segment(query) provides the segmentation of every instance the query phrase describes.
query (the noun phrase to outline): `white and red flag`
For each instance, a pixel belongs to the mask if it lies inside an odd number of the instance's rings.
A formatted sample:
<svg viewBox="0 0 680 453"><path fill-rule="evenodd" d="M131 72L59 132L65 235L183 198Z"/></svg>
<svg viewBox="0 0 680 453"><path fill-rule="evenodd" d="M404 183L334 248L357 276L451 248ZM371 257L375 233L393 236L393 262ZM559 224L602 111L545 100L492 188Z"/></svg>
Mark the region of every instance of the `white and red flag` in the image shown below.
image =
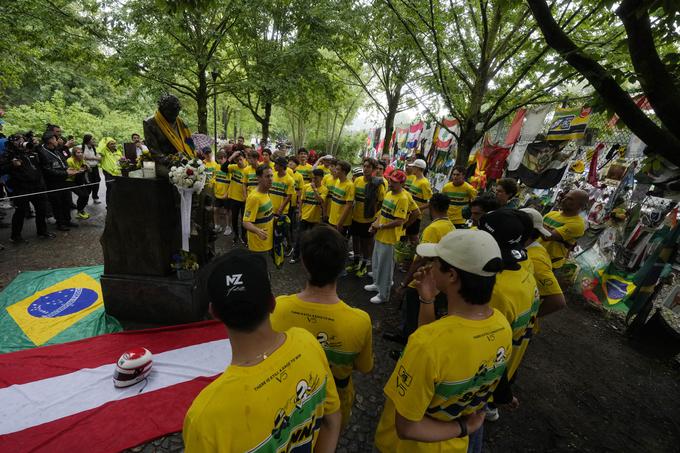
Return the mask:
<svg viewBox="0 0 680 453"><path fill-rule="evenodd" d="M182 429L184 417L191 403L201 390L225 370L231 359L231 350L225 326L215 320L198 323L155 329L109 334L68 343L31 349L0 355L0 451L70 451L111 452L120 451ZM153 369L146 380L127 388L115 388L112 379L116 362L123 352L136 347L143 347L153 352Z"/></svg>

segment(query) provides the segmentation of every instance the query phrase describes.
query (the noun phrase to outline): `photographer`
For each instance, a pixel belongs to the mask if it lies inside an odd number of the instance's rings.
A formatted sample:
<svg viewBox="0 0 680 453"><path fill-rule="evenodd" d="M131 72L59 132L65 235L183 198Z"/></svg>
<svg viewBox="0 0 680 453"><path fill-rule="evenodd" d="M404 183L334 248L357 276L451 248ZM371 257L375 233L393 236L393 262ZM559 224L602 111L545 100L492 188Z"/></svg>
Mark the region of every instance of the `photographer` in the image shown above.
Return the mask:
<svg viewBox="0 0 680 453"><path fill-rule="evenodd" d="M73 227L78 227L78 224L72 222L70 212L72 200L70 191L62 189L68 189L69 185L67 177L78 172L68 168L65 159L62 159L61 154L58 149L58 141L53 132L47 131L43 134L42 141L43 143L38 152L45 182L48 190L54 190L48 196L57 225L58 231L68 231Z"/></svg>
<svg viewBox="0 0 680 453"><path fill-rule="evenodd" d="M0 162L0 171L4 174L9 174L13 192L15 209L12 219L12 227L10 240L15 243L26 243L22 236L22 232L25 216L30 208L29 203L33 204L35 211L35 217L37 236L45 238L54 238L55 234L47 232L45 217L47 198L45 194L36 194L46 189L41 169L39 156L33 147L32 134L28 134L28 141L24 143L24 138L19 135L12 136L7 144L6 152Z"/></svg>

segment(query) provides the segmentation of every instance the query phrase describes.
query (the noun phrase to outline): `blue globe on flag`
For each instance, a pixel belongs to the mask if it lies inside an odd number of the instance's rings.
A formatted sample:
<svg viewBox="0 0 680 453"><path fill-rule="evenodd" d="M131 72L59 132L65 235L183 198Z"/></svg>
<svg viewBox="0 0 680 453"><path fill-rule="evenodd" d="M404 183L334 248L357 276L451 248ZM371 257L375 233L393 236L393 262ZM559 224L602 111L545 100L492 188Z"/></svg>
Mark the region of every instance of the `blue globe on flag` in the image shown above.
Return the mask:
<svg viewBox="0 0 680 453"><path fill-rule="evenodd" d="M27 311L31 316L39 318L53 318L71 315L87 308L94 304L98 298L98 294L93 290L86 288L67 288L62 290L50 293L42 296L37 299L28 306Z"/></svg>

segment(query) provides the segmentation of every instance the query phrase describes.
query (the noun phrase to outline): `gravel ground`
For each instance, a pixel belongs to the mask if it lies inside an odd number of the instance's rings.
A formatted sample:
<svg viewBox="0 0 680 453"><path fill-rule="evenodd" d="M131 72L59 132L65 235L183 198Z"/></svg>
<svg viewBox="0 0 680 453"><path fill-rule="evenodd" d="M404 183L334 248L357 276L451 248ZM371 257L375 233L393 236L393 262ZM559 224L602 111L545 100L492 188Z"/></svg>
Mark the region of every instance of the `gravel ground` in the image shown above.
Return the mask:
<svg viewBox="0 0 680 453"><path fill-rule="evenodd" d="M570 297L568 308L542 321L540 333L533 340L514 387L522 405L514 412L502 411L500 422L485 424L485 452L513 452L632 451L677 452L680 438L680 373L669 361L656 358L622 337L623 327L618 319L593 310ZM372 451L373 436L384 402L382 389L394 366L387 353L397 346L382 339L382 333L395 329L399 318L397 304L374 306L367 301L370 295L361 288L369 281L346 276L339 284L340 296L349 304L366 310L373 319L376 366L372 374L356 376L357 397L350 425L342 435L338 452L355 452ZM0 230L0 242L7 247L0 254L0 287L5 287L20 271L99 264L103 262L99 238L103 230L105 207L100 205L88 207L93 218L81 222L81 227L60 235L54 240L38 240L31 220L27 221L24 236L31 241L28 245L8 245L9 230ZM277 295L296 292L305 283L301 266L286 264L282 270L274 271L273 286ZM135 452L175 452L183 450L180 434L174 434L134 448ZM226 251L231 245L229 239L222 236L217 241L217 250Z"/></svg>

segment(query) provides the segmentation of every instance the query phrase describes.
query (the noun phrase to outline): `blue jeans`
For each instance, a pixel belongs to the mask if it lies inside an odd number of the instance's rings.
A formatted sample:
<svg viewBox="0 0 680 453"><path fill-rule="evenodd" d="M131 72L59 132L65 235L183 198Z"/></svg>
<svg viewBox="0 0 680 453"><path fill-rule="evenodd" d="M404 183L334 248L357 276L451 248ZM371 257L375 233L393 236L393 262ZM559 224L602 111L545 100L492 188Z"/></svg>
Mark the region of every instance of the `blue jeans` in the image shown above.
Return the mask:
<svg viewBox="0 0 680 453"><path fill-rule="evenodd" d="M483 423L478 430L473 433L469 435L468 453L481 453L483 444Z"/></svg>

